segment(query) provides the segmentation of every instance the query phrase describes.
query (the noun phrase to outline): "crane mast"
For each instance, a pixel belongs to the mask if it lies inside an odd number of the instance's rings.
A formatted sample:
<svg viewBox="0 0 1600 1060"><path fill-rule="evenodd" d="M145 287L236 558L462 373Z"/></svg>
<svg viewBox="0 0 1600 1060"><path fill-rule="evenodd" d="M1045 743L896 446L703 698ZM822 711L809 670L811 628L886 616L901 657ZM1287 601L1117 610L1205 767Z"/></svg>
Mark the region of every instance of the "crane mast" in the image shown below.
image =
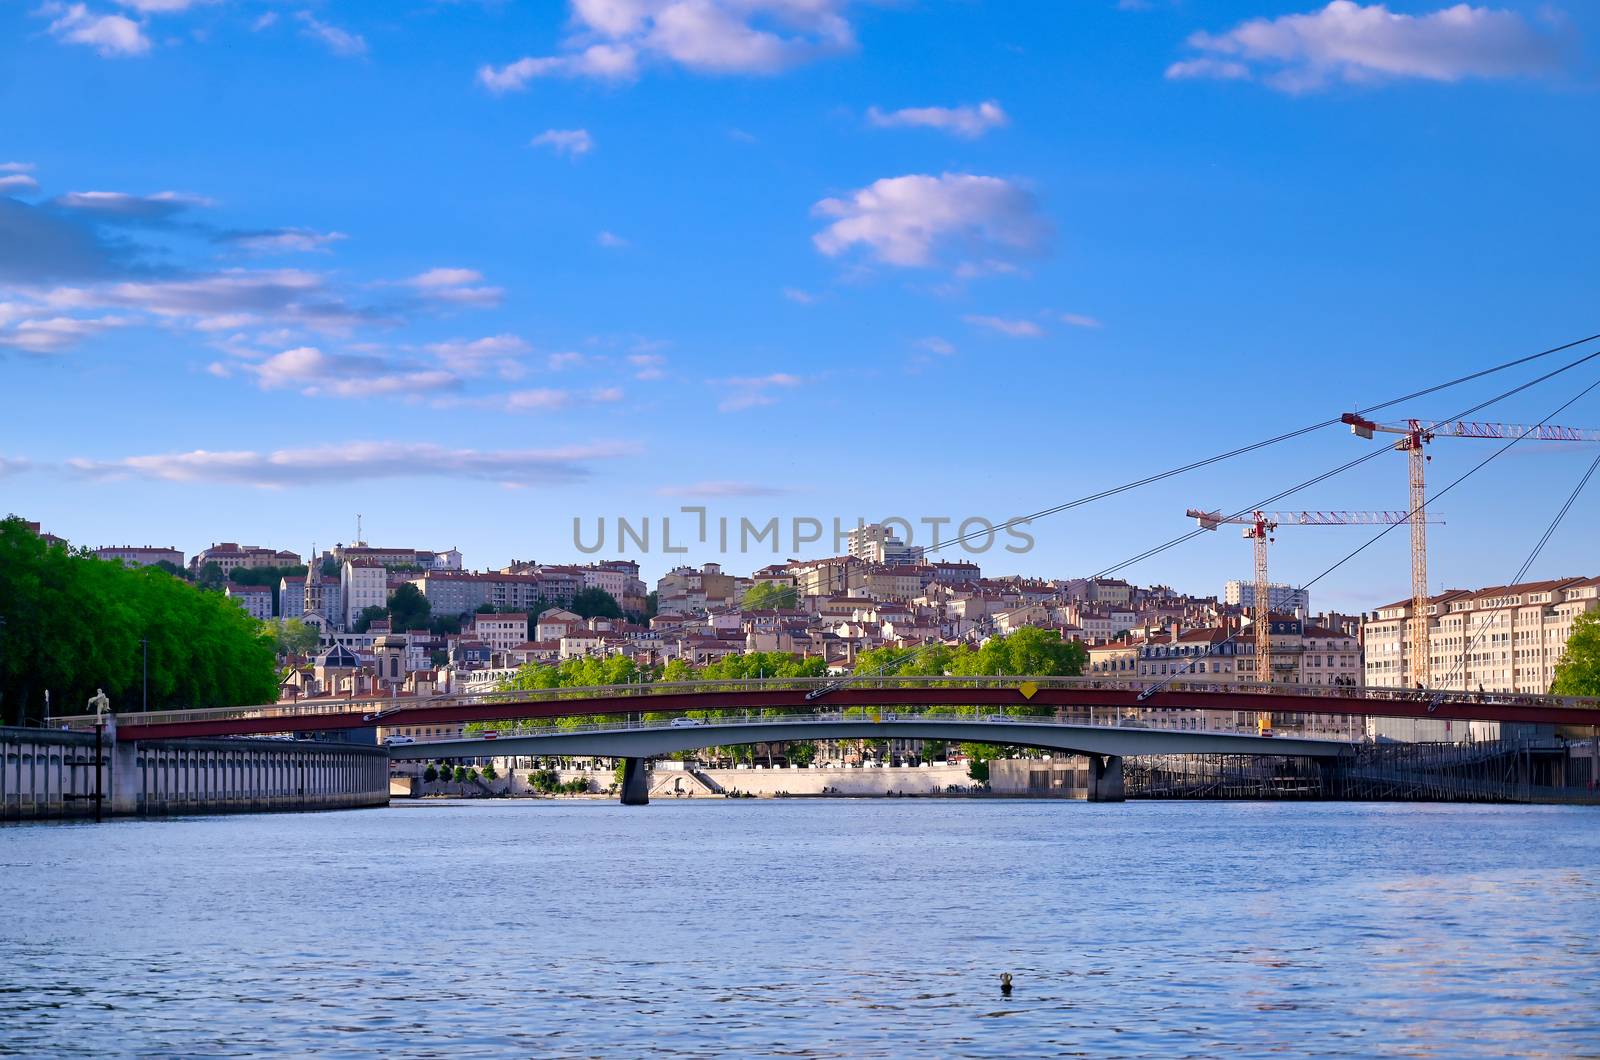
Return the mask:
<svg viewBox="0 0 1600 1060"><path fill-rule="evenodd" d="M1213 531L1223 524L1242 525L1243 537L1252 541L1254 560L1254 598L1252 619L1256 676L1260 683L1271 683L1270 586L1268 563L1268 546L1274 539L1273 535L1280 525L1328 526L1349 525L1391 525L1409 521L1413 522L1413 539L1415 543L1417 528L1426 518L1411 519L1409 511L1304 511L1272 512L1257 510L1247 514L1225 515L1219 511L1189 508L1186 513L1204 529Z"/></svg>
<svg viewBox="0 0 1600 1060"><path fill-rule="evenodd" d="M1377 432L1401 435L1393 449L1407 454L1410 504L1412 607L1408 624L1410 632L1409 679L1420 688L1429 684L1431 656L1427 564L1425 466L1429 458L1424 447L1440 436L1512 441L1524 437L1544 441L1600 441L1600 431L1544 424L1526 425L1457 420L1447 421L1406 420L1402 423L1381 424L1352 413L1344 413L1341 418L1356 436L1371 440Z"/></svg>

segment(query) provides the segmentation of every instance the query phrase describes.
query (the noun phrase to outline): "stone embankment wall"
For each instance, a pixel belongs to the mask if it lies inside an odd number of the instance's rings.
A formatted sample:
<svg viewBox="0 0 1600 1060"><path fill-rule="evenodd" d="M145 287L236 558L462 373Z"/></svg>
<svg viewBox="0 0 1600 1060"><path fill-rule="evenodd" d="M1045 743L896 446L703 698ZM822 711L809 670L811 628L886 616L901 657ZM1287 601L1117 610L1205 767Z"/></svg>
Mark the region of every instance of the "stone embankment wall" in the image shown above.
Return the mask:
<svg viewBox="0 0 1600 1060"><path fill-rule="evenodd" d="M106 816L228 813L350 808L386 805L389 799L388 756L381 747L256 739L196 739L116 743L113 724L104 737L104 764L97 768L95 734L34 729L0 728L0 820L94 816L97 771Z"/></svg>

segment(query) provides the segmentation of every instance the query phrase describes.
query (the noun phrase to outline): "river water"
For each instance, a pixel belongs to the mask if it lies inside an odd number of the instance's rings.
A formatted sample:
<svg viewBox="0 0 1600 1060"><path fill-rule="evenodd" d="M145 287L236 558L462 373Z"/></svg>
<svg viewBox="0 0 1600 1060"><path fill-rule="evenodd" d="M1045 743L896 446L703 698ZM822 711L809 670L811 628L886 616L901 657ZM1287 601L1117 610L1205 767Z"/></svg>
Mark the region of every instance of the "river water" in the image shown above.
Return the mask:
<svg viewBox="0 0 1600 1060"><path fill-rule="evenodd" d="M880 800L710 801L627 808L595 801L419 802L384 810L0 827L0 1053L31 1055L614 1056L1257 1056L1600 1056L1600 811L1580 808L1319 804ZM1015 976L1009 998L997 986L1002 970Z"/></svg>

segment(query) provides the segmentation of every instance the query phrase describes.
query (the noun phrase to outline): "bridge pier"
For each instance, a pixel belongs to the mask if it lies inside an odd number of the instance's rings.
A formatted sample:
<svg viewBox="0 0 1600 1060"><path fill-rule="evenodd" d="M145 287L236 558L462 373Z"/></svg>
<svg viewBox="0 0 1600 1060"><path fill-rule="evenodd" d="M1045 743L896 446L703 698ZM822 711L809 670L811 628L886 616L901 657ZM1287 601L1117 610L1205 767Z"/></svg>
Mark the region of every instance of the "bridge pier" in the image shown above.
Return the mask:
<svg viewBox="0 0 1600 1060"><path fill-rule="evenodd" d="M1106 755L1090 754L1086 799L1092 802L1125 802L1123 759L1122 755Z"/></svg>
<svg viewBox="0 0 1600 1060"><path fill-rule="evenodd" d="M646 758L625 757L623 761L623 775L620 799L622 805L647 805L649 801L649 781Z"/></svg>

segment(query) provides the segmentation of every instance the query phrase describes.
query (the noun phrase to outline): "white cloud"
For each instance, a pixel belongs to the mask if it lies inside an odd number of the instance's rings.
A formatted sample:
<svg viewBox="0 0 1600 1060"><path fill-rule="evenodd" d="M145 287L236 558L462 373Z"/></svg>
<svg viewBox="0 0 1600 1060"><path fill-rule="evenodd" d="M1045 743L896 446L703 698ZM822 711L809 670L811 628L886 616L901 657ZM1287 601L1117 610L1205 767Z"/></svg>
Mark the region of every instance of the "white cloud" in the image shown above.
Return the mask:
<svg viewBox="0 0 1600 1060"><path fill-rule="evenodd" d="M683 485L663 486L656 491L659 496L690 498L760 497L783 495L791 491L781 488L743 481L712 480Z"/></svg>
<svg viewBox="0 0 1600 1060"><path fill-rule="evenodd" d="M886 112L876 107L869 108L867 115L869 123L879 128L902 127L924 127L946 131L958 137L969 139L979 138L992 129L1002 127L1009 123L1009 118L997 102L990 100L979 104L945 107L938 106L907 108Z"/></svg>
<svg viewBox="0 0 1600 1060"><path fill-rule="evenodd" d="M637 53L633 47L604 44L596 44L565 56L540 58L526 57L498 68L486 63L478 69L478 80L484 87L497 94L523 89L531 81L537 78L552 76L576 77L581 76L617 81L633 79L637 71Z"/></svg>
<svg viewBox="0 0 1600 1060"><path fill-rule="evenodd" d="M0 477L18 473L28 470L31 466L31 462L24 458L16 458L0 457Z"/></svg>
<svg viewBox="0 0 1600 1060"><path fill-rule="evenodd" d="M498 304L504 292L502 288L482 285L483 275L475 270L445 267L430 269L403 282L418 290L422 296L434 300L465 305L490 306Z"/></svg>
<svg viewBox="0 0 1600 1060"><path fill-rule="evenodd" d="M490 368L494 368L502 378L513 378L522 374L521 358L531 350L529 344L518 336L507 333L471 340L455 339L430 345L426 349L441 361L444 367L461 376L474 376L482 374Z"/></svg>
<svg viewBox="0 0 1600 1060"><path fill-rule="evenodd" d="M1059 316L1063 322L1072 326L1091 329L1100 329L1103 325L1097 318L1087 315L1072 313L1063 313Z"/></svg>
<svg viewBox="0 0 1600 1060"><path fill-rule="evenodd" d="M803 305L813 305L817 300L816 296L805 290L792 287L785 287L782 292L785 299Z"/></svg>
<svg viewBox="0 0 1600 1060"><path fill-rule="evenodd" d="M531 146L549 147L555 154L563 154L573 158L585 155L593 149L594 140L586 129L556 129L552 128L534 137L531 142Z"/></svg>
<svg viewBox="0 0 1600 1060"><path fill-rule="evenodd" d="M602 230L596 237L596 241L599 246L612 249L618 249L628 247L631 243L627 239L609 231Z"/></svg>
<svg viewBox="0 0 1600 1060"><path fill-rule="evenodd" d="M326 395L340 397L357 397L440 391L460 384L458 377L450 372L436 369L408 369L385 358L366 354L328 354L315 347L304 346L282 351L257 364L244 366L245 370L254 373L263 389L294 388L307 395Z"/></svg>
<svg viewBox="0 0 1600 1060"><path fill-rule="evenodd" d="M330 249L330 245L347 238L345 234L338 232L319 232L304 228L284 228L249 232L230 233L224 237L225 241L234 243L246 249L260 253L324 252Z"/></svg>
<svg viewBox="0 0 1600 1060"><path fill-rule="evenodd" d="M480 83L494 92L513 91L540 77L589 77L612 80L633 79L644 61L674 64L696 72L723 74L772 74L815 58L847 50L854 46L854 34L845 14L853 0L572 0L571 30L559 55L523 58L501 67L485 65L477 72Z"/></svg>
<svg viewBox="0 0 1600 1060"><path fill-rule="evenodd" d="M613 442L555 448L491 451L449 448L432 444L393 442L354 442L315 448L285 449L268 452L195 450L190 452L135 456L114 460L69 459L69 469L92 478L134 477L161 481L213 485L244 485L268 488L323 483L340 484L377 479L433 477L495 481L511 485L574 482L589 477L592 463L634 454L634 447Z"/></svg>
<svg viewBox="0 0 1600 1060"><path fill-rule="evenodd" d="M1037 251L1049 237L1049 225L1037 212L1032 196L1016 184L996 177L946 173L939 176L913 175L882 179L843 198L824 199L813 207L814 215L836 219L812 239L820 252L835 257L860 244L878 261L899 266L930 266L936 264L939 251L947 245L992 256Z"/></svg>
<svg viewBox="0 0 1600 1060"><path fill-rule="evenodd" d="M150 40L144 35L142 24L120 14L99 15L90 12L85 4L45 3L37 12L53 19L47 31L59 40L91 47L102 57L112 57L142 55L150 49Z"/></svg>
<svg viewBox="0 0 1600 1060"><path fill-rule="evenodd" d="M968 315L963 317L964 321L971 325L996 332L1014 338L1035 338L1044 335L1043 329L1037 324L1029 320L1008 318L986 315Z"/></svg>
<svg viewBox="0 0 1600 1060"><path fill-rule="evenodd" d="M549 388L531 388L511 392L504 395L504 407L509 411L553 410L566 407L572 400L571 392L563 389Z"/></svg>
<svg viewBox="0 0 1600 1060"><path fill-rule="evenodd" d="M942 356L952 356L956 351L956 347L948 341L940 337L930 336L917 341L916 346Z"/></svg>
<svg viewBox="0 0 1600 1060"><path fill-rule="evenodd" d="M251 27L252 31L259 32L275 25L279 17L277 12L269 11L260 16L252 22Z"/></svg>
<svg viewBox="0 0 1600 1060"><path fill-rule="evenodd" d="M364 56L367 52L367 44L360 34L352 33L336 26L320 21L309 11L297 12L296 18L304 25L303 34L307 37L321 42L335 55L350 57Z"/></svg>
<svg viewBox="0 0 1600 1060"><path fill-rule="evenodd" d="M1195 33L1186 42L1204 56L1171 64L1166 73L1173 79L1200 77L1242 79L1262 75L1269 86L1292 92L1315 90L1334 82L1369 83L1401 77L1451 82L1473 77L1490 78L1549 75L1560 68L1568 48L1559 34L1538 31L1516 12L1462 3L1415 16L1392 12L1382 3L1365 5L1348 0L1333 0L1320 10L1308 13L1247 20L1223 34Z"/></svg>
<svg viewBox="0 0 1600 1060"><path fill-rule="evenodd" d="M218 2L218 0L116 0L122 6L137 11L142 14L165 14L182 12L192 7Z"/></svg>
<svg viewBox="0 0 1600 1060"><path fill-rule="evenodd" d="M145 195L118 192L88 191L66 193L53 200L53 205L110 220L141 221L158 221L167 220L191 208L212 206L212 201L202 196L182 192L168 191Z"/></svg>
<svg viewBox="0 0 1600 1060"><path fill-rule="evenodd" d="M657 354L642 353L629 355L626 361L636 369L635 378L642 381L654 381L664 377L665 358Z"/></svg>
<svg viewBox="0 0 1600 1060"><path fill-rule="evenodd" d="M710 381L728 389L728 394L718 405L719 411L730 412L774 404L776 399L770 392L775 389L788 389L800 386L805 381L800 377L792 374L779 372L757 377L734 377Z"/></svg>
<svg viewBox="0 0 1600 1060"><path fill-rule="evenodd" d="M217 317L236 317L241 314L326 331L344 331L358 324L375 322L373 315L353 307L329 291L322 275L297 269L257 270L233 269L179 279L148 281L125 281L90 287L59 287L40 295L41 302L56 309L88 309L107 306L141 311L166 318L187 319L203 327Z"/></svg>
<svg viewBox="0 0 1600 1060"><path fill-rule="evenodd" d="M126 326L132 322L131 318L114 316L92 318L62 317L43 318L33 317L17 320L15 324L0 331L0 345L40 354L60 352L87 338L112 328ZM4 314L0 312L0 326L6 323ZM0 311L7 307L0 304Z"/></svg>
<svg viewBox="0 0 1600 1060"><path fill-rule="evenodd" d="M37 180L27 173L7 173L0 176L0 194L7 195L35 191L39 186Z"/></svg>

